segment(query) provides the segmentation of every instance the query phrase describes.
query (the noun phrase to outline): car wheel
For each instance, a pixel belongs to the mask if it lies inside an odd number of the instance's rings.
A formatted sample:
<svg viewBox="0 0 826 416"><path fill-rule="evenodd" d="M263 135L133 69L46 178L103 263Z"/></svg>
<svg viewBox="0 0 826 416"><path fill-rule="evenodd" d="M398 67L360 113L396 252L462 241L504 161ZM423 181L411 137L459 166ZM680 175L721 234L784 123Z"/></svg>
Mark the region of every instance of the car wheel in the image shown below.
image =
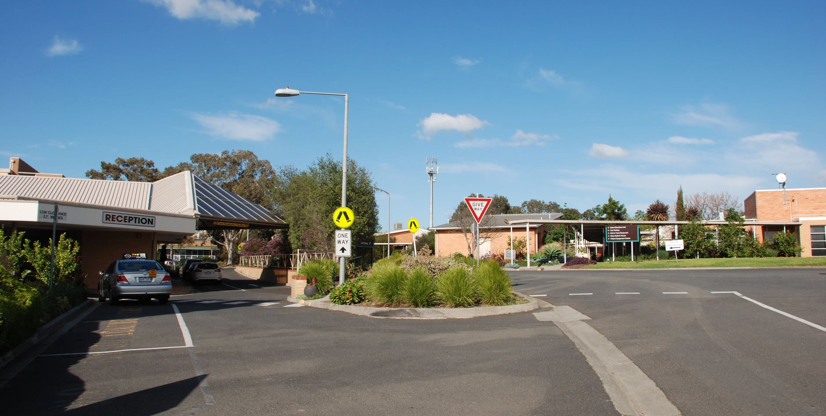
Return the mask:
<svg viewBox="0 0 826 416"><path fill-rule="evenodd" d="M167 304L169 300L169 296L163 296L158 298L158 302L163 305L163 304Z"/></svg>

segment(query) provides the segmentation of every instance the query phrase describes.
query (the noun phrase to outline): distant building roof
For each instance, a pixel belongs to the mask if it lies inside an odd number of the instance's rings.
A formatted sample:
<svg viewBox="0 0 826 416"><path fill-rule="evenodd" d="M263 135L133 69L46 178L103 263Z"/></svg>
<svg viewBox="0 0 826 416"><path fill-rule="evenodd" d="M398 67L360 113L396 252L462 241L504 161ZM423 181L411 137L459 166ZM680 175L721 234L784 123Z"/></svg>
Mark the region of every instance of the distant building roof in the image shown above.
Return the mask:
<svg viewBox="0 0 826 416"><path fill-rule="evenodd" d="M508 222L519 220L531 221L535 220L540 221L540 220L549 221L558 219L562 217L562 213L540 213L538 214L510 214L486 215L483 220L481 228L485 229L494 228L509 228L512 226ZM442 230L461 229L462 227L458 221L454 221L448 223L433 227L434 230ZM542 224L531 225L533 226L537 226Z"/></svg>

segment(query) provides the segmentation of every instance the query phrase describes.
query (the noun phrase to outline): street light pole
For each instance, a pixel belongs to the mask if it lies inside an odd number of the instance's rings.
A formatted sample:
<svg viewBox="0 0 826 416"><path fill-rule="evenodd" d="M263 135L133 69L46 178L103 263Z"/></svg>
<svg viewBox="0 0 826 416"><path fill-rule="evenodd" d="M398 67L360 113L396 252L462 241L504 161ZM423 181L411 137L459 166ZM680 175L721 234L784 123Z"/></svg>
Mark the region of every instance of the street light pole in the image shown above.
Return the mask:
<svg viewBox="0 0 826 416"><path fill-rule="evenodd" d="M391 219L391 202L390 193L378 187L373 188L379 191L386 193L388 197L388 217L387 240L387 257L390 257L390 241Z"/></svg>
<svg viewBox="0 0 826 416"><path fill-rule="evenodd" d="M343 163L342 161L342 186L341 207L347 207L347 198L346 194L347 182L348 146L348 127L349 105L349 95L345 93L335 93L321 92L301 91L287 87L283 89L278 89L274 92L276 97L294 97L303 94L320 95L339 96L343 96L345 101L344 130ZM346 271L346 261L345 257L340 257L339 285L344 283Z"/></svg>

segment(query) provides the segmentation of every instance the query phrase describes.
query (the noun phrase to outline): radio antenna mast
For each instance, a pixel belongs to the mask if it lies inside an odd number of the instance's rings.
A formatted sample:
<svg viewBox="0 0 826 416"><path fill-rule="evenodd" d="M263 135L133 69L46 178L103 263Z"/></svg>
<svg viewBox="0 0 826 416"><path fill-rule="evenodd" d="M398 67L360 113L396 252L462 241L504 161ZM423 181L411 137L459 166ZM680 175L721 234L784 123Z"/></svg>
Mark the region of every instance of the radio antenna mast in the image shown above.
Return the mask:
<svg viewBox="0 0 826 416"><path fill-rule="evenodd" d="M429 216L430 223L429 228L433 228L433 184L436 180L435 175L439 173L439 169L437 165L437 159L434 157L428 157L426 163L427 166L426 171L429 176L430 190L430 218Z"/></svg>

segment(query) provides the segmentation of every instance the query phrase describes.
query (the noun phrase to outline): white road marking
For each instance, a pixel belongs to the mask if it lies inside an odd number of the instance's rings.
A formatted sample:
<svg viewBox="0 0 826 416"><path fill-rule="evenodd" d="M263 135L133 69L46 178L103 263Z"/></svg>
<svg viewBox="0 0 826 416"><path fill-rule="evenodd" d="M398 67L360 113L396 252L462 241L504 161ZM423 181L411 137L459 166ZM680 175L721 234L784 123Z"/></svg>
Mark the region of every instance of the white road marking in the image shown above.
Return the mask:
<svg viewBox="0 0 826 416"><path fill-rule="evenodd" d="M589 296L593 295L593 293L569 293L569 296Z"/></svg>
<svg viewBox="0 0 826 416"><path fill-rule="evenodd" d="M712 291L709 293L714 294L736 294L739 292L733 291Z"/></svg>
<svg viewBox="0 0 826 416"><path fill-rule="evenodd" d="M198 301L198 299L183 299L179 300L173 300L173 302L178 303L182 303L193 302Z"/></svg>
<svg viewBox="0 0 826 416"><path fill-rule="evenodd" d="M249 301L236 301L234 302L230 302L224 303L227 305L236 305L252 303Z"/></svg>
<svg viewBox="0 0 826 416"><path fill-rule="evenodd" d="M263 302L265 303L260 303L256 305L259 306L265 306L263 307L272 306L280 303L278 302Z"/></svg>
<svg viewBox="0 0 826 416"><path fill-rule="evenodd" d="M539 294L535 295L529 295L532 297L545 297L548 295L546 294Z"/></svg>
<svg viewBox="0 0 826 416"><path fill-rule="evenodd" d="M183 346L155 347L143 348L127 349L104 351L81 352L73 353L42 354L41 357L71 356L84 355L94 355L109 354L125 352L132 352L149 351L164 350L177 349L188 348L190 347L185 345Z"/></svg>
<svg viewBox="0 0 826 416"><path fill-rule="evenodd" d="M617 292L614 294L619 295L638 295L641 293L639 292Z"/></svg>
<svg viewBox="0 0 826 416"><path fill-rule="evenodd" d="M684 294L688 294L688 292L661 292L665 295L675 295Z"/></svg>
<svg viewBox="0 0 826 416"><path fill-rule="evenodd" d="M224 302L223 300L203 300L205 301L200 301L196 303L203 304L210 304Z"/></svg>
<svg viewBox="0 0 826 416"><path fill-rule="evenodd" d="M185 347L194 347L190 333L184 320L177 306L178 305L173 304L172 306L175 312L185 343Z"/></svg>
<svg viewBox="0 0 826 416"><path fill-rule="evenodd" d="M787 317L821 331L826 332L826 327L819 325L798 317L760 302L745 296L738 292L734 292L734 294L741 298L751 302L759 306Z"/></svg>
<svg viewBox="0 0 826 416"><path fill-rule="evenodd" d="M287 308L285 307L304 307L305 305L295 303L293 304L286 305L283 307Z"/></svg>
<svg viewBox="0 0 826 416"><path fill-rule="evenodd" d="M246 291L245 289L242 289L222 282L222 285L235 289L235 290Z"/></svg>
<svg viewBox="0 0 826 416"><path fill-rule="evenodd" d="M259 288L261 287L255 284L249 283L248 285L252 287Z"/></svg>

